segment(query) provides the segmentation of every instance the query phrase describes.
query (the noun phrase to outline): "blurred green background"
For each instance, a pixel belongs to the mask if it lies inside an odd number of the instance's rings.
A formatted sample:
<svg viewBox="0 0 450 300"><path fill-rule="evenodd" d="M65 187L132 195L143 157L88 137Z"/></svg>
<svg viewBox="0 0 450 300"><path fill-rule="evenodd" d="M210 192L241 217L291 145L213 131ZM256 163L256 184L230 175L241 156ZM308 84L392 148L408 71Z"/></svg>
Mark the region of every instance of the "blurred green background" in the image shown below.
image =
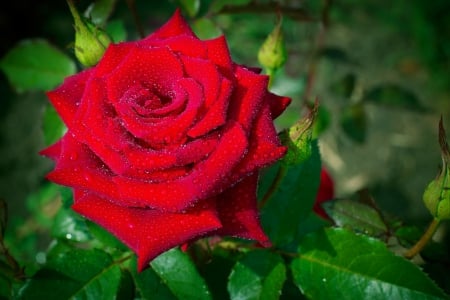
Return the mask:
<svg viewBox="0 0 450 300"><path fill-rule="evenodd" d="M322 106L320 120L325 129L320 134L320 146L324 164L335 178L338 197L349 197L362 188L368 188L382 209L405 220L426 221L430 218L421 201L424 188L437 174L441 162L437 134L437 125L441 114L450 133L450 2L442 0L434 1L355 1L308 1L286 0L277 2L284 10L304 8L313 21L307 22L284 16L283 23L288 54L286 67L278 72L273 87L274 92L291 96L294 102L289 110L277 123L280 129L293 123L301 115L304 101L318 98ZM44 146L41 125L42 116L47 100L42 92L16 93L1 73L0 81L0 197L6 200L11 210L10 222L19 237L25 223L28 229L39 231L39 225L29 217L30 202L25 200L45 182L44 177L52 164L37 154ZM32 1L16 0L3 2L0 12L0 58L21 39L41 37L48 40L73 57L71 45L74 35L71 16L65 1ZM206 16L227 36L235 62L257 67L257 51L276 23L276 14L263 11L251 12L252 8L268 5L274 1L255 1L242 12L239 5L250 1L210 1L201 1L198 17L189 19L201 36L214 35L216 31L204 26L197 19ZM137 12L147 34L162 24L171 16L177 5L177 1L152 1L136 0ZM138 34L126 1L119 0L111 19L124 21L129 40L138 39ZM211 14L210 7L218 3L235 3L237 8L231 13ZM330 5L325 14L329 24L324 28L318 20L323 19L324 5ZM90 1L75 2L80 9L86 8ZM314 74L310 91L307 83Z"/></svg>

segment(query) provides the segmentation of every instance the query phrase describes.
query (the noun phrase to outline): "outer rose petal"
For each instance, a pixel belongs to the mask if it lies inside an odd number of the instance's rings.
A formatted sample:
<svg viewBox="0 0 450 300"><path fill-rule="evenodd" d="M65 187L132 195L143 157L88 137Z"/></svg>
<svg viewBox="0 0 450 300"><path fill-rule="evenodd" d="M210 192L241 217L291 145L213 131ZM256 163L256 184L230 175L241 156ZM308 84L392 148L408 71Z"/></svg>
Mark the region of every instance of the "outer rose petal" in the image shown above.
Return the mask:
<svg viewBox="0 0 450 300"><path fill-rule="evenodd" d="M85 84L89 77L92 71L90 70L86 70L77 74L66 78L63 84L56 89L52 91L47 92L48 97L58 113L66 125L69 126L72 124L74 118L84 92Z"/></svg>
<svg viewBox="0 0 450 300"><path fill-rule="evenodd" d="M255 174L248 177L230 189L218 196L217 204L217 208L223 227L217 231L217 234L222 235L229 235L242 238L255 240L265 247L270 247L271 244L268 238L263 231L260 225L258 214L256 192L258 178L258 174Z"/></svg>
<svg viewBox="0 0 450 300"><path fill-rule="evenodd" d="M230 104L229 114L229 118L233 119L240 123L247 132L251 129L253 121L261 107L267 92L268 77L266 76L256 74L241 66L236 65L235 75L237 79L237 85L232 97Z"/></svg>
<svg viewBox="0 0 450 300"><path fill-rule="evenodd" d="M172 17L161 27L152 34L147 37L140 42L145 45L146 42L155 39L163 39L172 37L180 35L188 35L195 36L193 32L188 24L182 16L180 11L181 10L177 9Z"/></svg>
<svg viewBox="0 0 450 300"><path fill-rule="evenodd" d="M291 99L287 97L282 97L269 92L268 92L266 97L267 101L269 104L271 112L272 118L273 119L277 118L287 107L290 103Z"/></svg>
<svg viewBox="0 0 450 300"><path fill-rule="evenodd" d="M208 49L208 57L219 69L221 73L225 75L228 79L232 79L234 77L233 72L234 65L232 61L230 53L224 36L217 37L219 38L204 41L204 42Z"/></svg>
<svg viewBox="0 0 450 300"><path fill-rule="evenodd" d="M216 211L210 202L197 206L182 213L171 213L148 209L133 208L116 205L109 201L99 197L91 193L75 190L75 203L72 207L75 211L104 227L138 254L138 270L141 271L146 268L149 262L161 253L195 238L221 227L221 223L217 217Z"/></svg>

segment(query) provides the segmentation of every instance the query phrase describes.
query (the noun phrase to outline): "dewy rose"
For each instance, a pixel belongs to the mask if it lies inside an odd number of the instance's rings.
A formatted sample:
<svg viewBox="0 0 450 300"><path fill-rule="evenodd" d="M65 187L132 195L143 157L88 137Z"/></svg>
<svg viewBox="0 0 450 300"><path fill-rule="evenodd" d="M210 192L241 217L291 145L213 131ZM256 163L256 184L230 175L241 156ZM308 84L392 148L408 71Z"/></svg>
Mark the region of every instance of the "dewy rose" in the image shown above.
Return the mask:
<svg viewBox="0 0 450 300"><path fill-rule="evenodd" d="M282 157L287 149L280 144L272 120L279 115L290 102L289 98L277 96L267 91L268 77L232 62L224 37L203 41L197 39L178 11L164 26L146 38L135 42L111 44L97 65L68 78L55 90L48 93L48 97L69 129L59 141L41 152L55 161L55 169L47 176L50 181L72 187L74 192L73 210L107 229L137 253L139 270L146 268L151 260L161 253L175 246L207 236L226 235L256 240L263 246L269 246L270 242L260 227L256 205L256 192L259 170Z"/></svg>

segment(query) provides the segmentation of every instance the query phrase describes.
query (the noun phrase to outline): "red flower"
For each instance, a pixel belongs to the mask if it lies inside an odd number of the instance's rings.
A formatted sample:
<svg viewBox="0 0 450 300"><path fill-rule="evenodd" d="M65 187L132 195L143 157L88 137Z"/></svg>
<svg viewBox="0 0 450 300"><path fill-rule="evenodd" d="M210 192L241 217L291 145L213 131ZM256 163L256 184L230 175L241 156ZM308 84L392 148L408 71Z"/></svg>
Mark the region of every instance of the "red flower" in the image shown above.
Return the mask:
<svg viewBox="0 0 450 300"><path fill-rule="evenodd" d="M325 219L330 220L329 216L327 214L324 209L321 205L321 203L334 199L334 183L331 177L326 169L322 168L321 171L321 176L320 183L313 209L315 213Z"/></svg>
<svg viewBox="0 0 450 300"><path fill-rule="evenodd" d="M66 79L60 87L48 93L48 97L67 126L69 131L55 144L41 152L55 161L56 167L48 176L49 180L74 188L74 210L109 230L139 255L139 270L143 270L154 257L173 247L205 236L216 235L228 235L255 240L267 247L270 243L260 226L256 206L256 188L259 170L282 157L287 149L280 145L272 120L285 109L291 99L277 96L267 91L268 77L232 62L224 37L203 41L197 38L177 11L167 24L143 40L110 45L103 57L96 66Z"/></svg>

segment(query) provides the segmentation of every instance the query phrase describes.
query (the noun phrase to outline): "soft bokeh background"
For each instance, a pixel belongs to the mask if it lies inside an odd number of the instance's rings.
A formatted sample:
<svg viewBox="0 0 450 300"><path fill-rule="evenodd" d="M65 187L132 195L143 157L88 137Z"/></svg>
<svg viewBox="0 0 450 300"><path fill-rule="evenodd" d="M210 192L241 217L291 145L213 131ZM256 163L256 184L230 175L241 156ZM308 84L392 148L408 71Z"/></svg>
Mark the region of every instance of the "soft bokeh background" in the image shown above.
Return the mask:
<svg viewBox="0 0 450 300"><path fill-rule="evenodd" d="M384 210L405 220L426 221L430 218L421 201L421 196L426 184L436 176L441 162L437 134L437 125L441 113L450 135L450 1L363 1L332 1L328 14L329 24L324 30L318 22L301 22L285 16L283 25L289 55L286 67L277 74L272 90L293 97L293 106L277 124L282 128L294 122L302 113L301 104L305 96L311 62L315 65L314 79L308 100L318 97L323 108L322 118L331 124L319 137L324 164L335 178L338 197L348 197L367 186L377 202ZM30 201L25 200L43 184L45 174L50 168L50 162L36 154L42 147L41 118L47 100L41 92L18 94L12 90L5 76L0 74L0 197L6 200L11 210L10 219L13 227L39 231L39 227L34 220L29 218ZM32 1L16 0L2 3L0 11L0 58L21 39L40 37L47 39L73 56L71 45L73 38L72 19L65 1ZM257 65L257 51L267 35L275 25L276 17L273 13L256 12L213 15L212 20L226 34L234 58L237 62L253 66ZM172 14L176 6L175 1L152 1L136 0L137 11L147 33L164 23ZM138 35L125 1L119 1L111 19L124 19L129 39L137 39ZM282 6L305 7L314 19L320 18L322 1L287 1L278 1ZM373 88L382 87L382 94L374 94L375 102L360 103ZM213 1L201 1L201 11L205 12ZM78 1L76 5L82 8L88 6L89 1ZM394 101L390 106L376 103L387 99ZM402 100L409 104L410 108L397 108ZM350 122L346 132L342 126L342 118ZM270 1L255 1L263 4Z"/></svg>

